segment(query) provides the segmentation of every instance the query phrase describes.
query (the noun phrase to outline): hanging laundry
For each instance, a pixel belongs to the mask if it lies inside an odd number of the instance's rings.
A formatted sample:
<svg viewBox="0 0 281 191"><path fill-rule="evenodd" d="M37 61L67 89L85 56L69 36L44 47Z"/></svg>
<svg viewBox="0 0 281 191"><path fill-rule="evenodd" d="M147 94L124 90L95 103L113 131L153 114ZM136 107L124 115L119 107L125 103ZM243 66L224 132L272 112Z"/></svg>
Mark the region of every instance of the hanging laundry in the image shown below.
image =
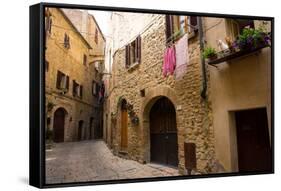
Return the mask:
<svg viewBox="0 0 281 191"><path fill-rule="evenodd" d="M162 70L163 74L165 77L169 75L173 75L175 69L176 63L175 51L175 47L174 46L166 48L164 55Z"/></svg>
<svg viewBox="0 0 281 191"><path fill-rule="evenodd" d="M99 103L102 103L104 100L105 90L105 86L103 82L102 82L99 89L98 95L98 99Z"/></svg>
<svg viewBox="0 0 281 191"><path fill-rule="evenodd" d="M175 78L175 80L178 80L182 78L185 74L187 69L187 65L189 61L188 48L188 34L186 34L176 43L175 47L176 53L176 66L174 74Z"/></svg>

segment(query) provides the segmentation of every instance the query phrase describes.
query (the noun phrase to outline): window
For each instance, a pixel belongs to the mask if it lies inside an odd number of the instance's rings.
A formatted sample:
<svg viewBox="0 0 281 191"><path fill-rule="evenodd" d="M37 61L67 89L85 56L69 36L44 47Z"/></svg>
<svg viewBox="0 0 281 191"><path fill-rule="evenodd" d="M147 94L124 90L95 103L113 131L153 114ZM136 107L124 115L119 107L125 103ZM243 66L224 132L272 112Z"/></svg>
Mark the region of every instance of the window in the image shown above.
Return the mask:
<svg viewBox="0 0 281 191"><path fill-rule="evenodd" d="M188 19L188 24L189 26L188 27L189 31L187 32L196 32L198 29L198 17L196 16L189 16Z"/></svg>
<svg viewBox="0 0 281 191"><path fill-rule="evenodd" d="M96 96L98 91L97 88L98 86L96 82L94 80L92 83L92 95L95 96Z"/></svg>
<svg viewBox="0 0 281 191"><path fill-rule="evenodd" d="M87 57L84 53L83 58L83 65L86 65L87 63Z"/></svg>
<svg viewBox="0 0 281 191"><path fill-rule="evenodd" d="M65 90L68 91L69 87L69 76L66 75L60 71L58 71L57 74L57 81L56 85L57 89Z"/></svg>
<svg viewBox="0 0 281 191"><path fill-rule="evenodd" d="M48 72L49 68L49 63L46 59L45 61L45 72Z"/></svg>
<svg viewBox="0 0 281 191"><path fill-rule="evenodd" d="M51 118L49 116L47 119L47 125L49 126L51 122Z"/></svg>
<svg viewBox="0 0 281 191"><path fill-rule="evenodd" d="M96 27L95 34L95 43L98 44L98 29Z"/></svg>
<svg viewBox="0 0 281 191"><path fill-rule="evenodd" d="M49 15L45 17L45 29L46 33L51 34L52 24L52 17L51 19L50 15Z"/></svg>
<svg viewBox="0 0 281 191"><path fill-rule="evenodd" d="M136 54L137 50L136 47L136 43L134 40L130 45L130 63L135 63L136 61Z"/></svg>
<svg viewBox="0 0 281 191"><path fill-rule="evenodd" d="M101 72L101 63L99 61L95 61L94 63L95 71L97 72Z"/></svg>
<svg viewBox="0 0 281 191"><path fill-rule="evenodd" d="M166 36L167 42L177 40L177 38L181 37L183 35L181 34L187 33L187 32L192 34L192 33L196 32L198 27L197 18L196 16L186 16L166 15Z"/></svg>
<svg viewBox="0 0 281 191"><path fill-rule="evenodd" d="M70 40L69 36L65 33L64 38L64 47L67 49L71 48L70 47Z"/></svg>
<svg viewBox="0 0 281 191"><path fill-rule="evenodd" d="M228 19L227 22L228 35L233 39L231 40L235 40L239 35L240 34L241 34L244 28L254 28L254 22L253 20L241 19Z"/></svg>
<svg viewBox="0 0 281 191"><path fill-rule="evenodd" d="M125 48L126 68L128 68L132 65L136 63L140 63L141 59L141 38L139 35L132 43L128 44Z"/></svg>
<svg viewBox="0 0 281 191"><path fill-rule="evenodd" d="M174 26L173 28L174 23L173 20L173 16L171 15L166 15L166 36L167 42L169 38L170 40L173 33L173 30Z"/></svg>
<svg viewBox="0 0 281 191"><path fill-rule="evenodd" d="M177 33L180 32L182 34L188 32L188 17L186 16L172 16L173 22L173 27L172 29L173 33Z"/></svg>
<svg viewBox="0 0 281 191"><path fill-rule="evenodd" d="M73 95L74 97L78 97L82 99L83 91L83 86L78 84L74 79L73 82Z"/></svg>

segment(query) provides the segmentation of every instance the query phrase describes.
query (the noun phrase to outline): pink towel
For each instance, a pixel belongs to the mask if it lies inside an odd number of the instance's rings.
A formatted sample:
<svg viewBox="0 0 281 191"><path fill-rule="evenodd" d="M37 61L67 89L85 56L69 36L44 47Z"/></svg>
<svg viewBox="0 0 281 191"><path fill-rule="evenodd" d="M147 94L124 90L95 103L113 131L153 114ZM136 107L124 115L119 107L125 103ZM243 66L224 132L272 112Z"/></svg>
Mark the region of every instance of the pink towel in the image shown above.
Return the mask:
<svg viewBox="0 0 281 191"><path fill-rule="evenodd" d="M163 64L162 68L163 72L164 77L165 76L169 75L173 75L175 69L176 63L175 50L174 46L172 47L170 47L165 50Z"/></svg>
<svg viewBox="0 0 281 191"><path fill-rule="evenodd" d="M174 76L175 74L175 79L178 80L182 78L186 72L187 66L188 61L189 63L188 48L188 36L186 33L177 43L175 46L176 52L176 66Z"/></svg>

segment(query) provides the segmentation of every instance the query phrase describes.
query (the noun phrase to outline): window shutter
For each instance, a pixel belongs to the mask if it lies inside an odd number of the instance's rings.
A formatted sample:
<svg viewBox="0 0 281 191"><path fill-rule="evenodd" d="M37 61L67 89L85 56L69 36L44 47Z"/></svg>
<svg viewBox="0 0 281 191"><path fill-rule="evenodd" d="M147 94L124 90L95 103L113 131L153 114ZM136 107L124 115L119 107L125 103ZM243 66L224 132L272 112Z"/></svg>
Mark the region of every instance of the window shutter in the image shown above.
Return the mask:
<svg viewBox="0 0 281 191"><path fill-rule="evenodd" d="M94 81L92 81L92 95L94 95L94 91L95 89L94 85Z"/></svg>
<svg viewBox="0 0 281 191"><path fill-rule="evenodd" d="M130 65L130 46L128 45L126 45L125 51L125 55L126 59L125 57L126 61L126 67L127 69Z"/></svg>
<svg viewBox="0 0 281 191"><path fill-rule="evenodd" d="M198 26L197 20L197 16L190 16L190 25L194 26L193 27L192 30L195 30L194 27L198 27L197 24Z"/></svg>
<svg viewBox="0 0 281 191"><path fill-rule="evenodd" d="M137 53L137 60L140 64L141 60L141 36L138 36L136 41Z"/></svg>
<svg viewBox="0 0 281 191"><path fill-rule="evenodd" d="M173 16L171 15L166 15L166 38L167 40L170 39L171 35L172 37L173 29Z"/></svg>
<svg viewBox="0 0 281 191"><path fill-rule="evenodd" d="M66 76L66 89L69 90L69 76Z"/></svg>
<svg viewBox="0 0 281 191"><path fill-rule="evenodd" d="M95 34L95 41L97 45L98 43L98 29L96 27Z"/></svg>
<svg viewBox="0 0 281 191"><path fill-rule="evenodd" d="M81 84L79 90L80 88L80 98L82 98L83 94L83 86Z"/></svg>
<svg viewBox="0 0 281 191"><path fill-rule="evenodd" d="M48 28L49 27L48 29L50 34L51 34L52 24L52 19L50 18L49 24Z"/></svg>
<svg viewBox="0 0 281 191"><path fill-rule="evenodd" d="M50 21L49 23L50 18L51 17L47 16L45 22L45 31L48 32L49 31L49 27Z"/></svg>
<svg viewBox="0 0 281 191"><path fill-rule="evenodd" d="M184 28L185 32L188 32L188 25L187 16L185 16L184 23Z"/></svg>
<svg viewBox="0 0 281 191"><path fill-rule="evenodd" d="M57 71L57 76L56 87L57 89L61 89L60 84L61 86L62 73L59 71Z"/></svg>
<svg viewBox="0 0 281 191"><path fill-rule="evenodd" d="M67 34L67 47L69 50L70 46L70 38Z"/></svg>
<svg viewBox="0 0 281 191"><path fill-rule="evenodd" d="M65 33L64 38L64 47L66 48L67 39L67 35Z"/></svg>
<svg viewBox="0 0 281 191"><path fill-rule="evenodd" d="M99 93L99 86L100 85L96 84L96 93L95 91L96 95Z"/></svg>
<svg viewBox="0 0 281 191"><path fill-rule="evenodd" d="M83 58L83 65L86 65L87 63L87 57L84 53Z"/></svg>
<svg viewBox="0 0 281 191"><path fill-rule="evenodd" d="M74 79L73 81L73 96L77 95L76 94L75 91L76 93L76 83Z"/></svg>
<svg viewBox="0 0 281 191"><path fill-rule="evenodd" d="M45 72L48 72L49 68L49 62L45 60Z"/></svg>

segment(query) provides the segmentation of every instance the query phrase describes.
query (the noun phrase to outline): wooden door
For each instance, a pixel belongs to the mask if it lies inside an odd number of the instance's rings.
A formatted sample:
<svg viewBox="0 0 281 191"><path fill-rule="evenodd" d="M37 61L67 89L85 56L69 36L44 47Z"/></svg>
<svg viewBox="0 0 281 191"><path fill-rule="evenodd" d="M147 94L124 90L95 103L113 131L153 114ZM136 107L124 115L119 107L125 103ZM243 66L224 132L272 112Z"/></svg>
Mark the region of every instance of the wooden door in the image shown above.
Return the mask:
<svg viewBox="0 0 281 191"><path fill-rule="evenodd" d="M54 142L63 142L64 140L64 133L65 117L65 110L62 108L60 108L56 110L54 114L54 123L53 127L54 135Z"/></svg>
<svg viewBox="0 0 281 191"><path fill-rule="evenodd" d="M270 171L272 167L271 154L271 149L270 145L269 136L267 116L266 109L262 108L263 109L257 109L241 111L235 113L237 132L238 163L239 169L240 172L259 171Z"/></svg>
<svg viewBox="0 0 281 191"><path fill-rule="evenodd" d="M126 105L126 101L123 101L121 107L121 148L122 150L126 150L128 146L128 114Z"/></svg>
<svg viewBox="0 0 281 191"><path fill-rule="evenodd" d="M152 107L150 113L150 135L151 151L150 149L151 155L151 162L159 163L168 165L177 166L178 164L178 151L177 138L176 117L176 113L173 105L169 99L163 97L156 101L156 102Z"/></svg>

